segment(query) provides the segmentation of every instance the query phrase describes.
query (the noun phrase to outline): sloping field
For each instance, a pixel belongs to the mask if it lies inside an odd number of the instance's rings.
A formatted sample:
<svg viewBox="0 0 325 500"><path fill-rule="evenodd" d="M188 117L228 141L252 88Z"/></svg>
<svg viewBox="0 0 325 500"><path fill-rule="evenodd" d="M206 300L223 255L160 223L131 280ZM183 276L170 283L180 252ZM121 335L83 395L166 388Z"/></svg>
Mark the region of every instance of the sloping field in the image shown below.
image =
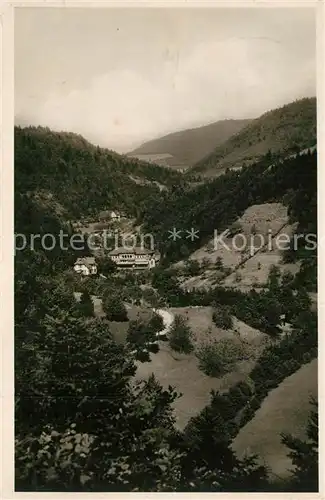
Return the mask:
<svg viewBox="0 0 325 500"><path fill-rule="evenodd" d="M253 286L264 286L272 265L280 266L282 271L289 271L295 274L299 269L299 264L282 264L282 249L285 243L283 235L291 236L294 230L294 226L288 224L287 207L280 203L268 203L249 207L240 218L236 220L236 225L241 228L238 235L232 238L213 239L206 245L195 251L189 258L202 262L203 258L210 262L210 266L201 275L181 280L181 287L185 289L204 288L215 285L221 273L215 269L216 259L221 258L223 266L229 270L234 270L224 279L224 286L235 287L244 291ZM277 234L282 235L279 243L274 238L278 238ZM181 261L177 266L183 265Z"/></svg>
<svg viewBox="0 0 325 500"><path fill-rule="evenodd" d="M242 228L242 232L247 235L251 235L252 226L254 225L257 233L265 235L269 233L272 235L276 233L282 226L288 222L287 211L287 207L280 203L267 203L263 204L250 206L238 220L238 222Z"/></svg>
<svg viewBox="0 0 325 500"><path fill-rule="evenodd" d="M181 315L186 319L194 335L193 343L197 346L206 341L212 338L218 340L226 339L237 340L248 343L256 349L264 346L271 339L268 335L253 328L234 317L233 318L233 328L230 330L226 330L219 328L212 321L213 307L197 306L193 306L189 307L169 308L170 312L175 315ZM259 354L255 351L255 357Z"/></svg>
<svg viewBox="0 0 325 500"><path fill-rule="evenodd" d="M299 438L306 438L305 430L310 410L310 396L317 397L317 359L303 366L296 372L287 378L275 389L271 391L262 404L251 421L244 426L234 440L232 446L238 457L242 457L247 453L257 454L263 463L266 463L270 470L270 477L277 477L286 478L290 476L291 460L287 457L288 450L281 442L280 433L290 433Z"/></svg>
<svg viewBox="0 0 325 500"><path fill-rule="evenodd" d="M142 185L156 185L161 191L164 190L169 189L164 185L162 184L157 181L149 181L149 180L134 176L130 175L129 174L129 178L134 182L137 184Z"/></svg>
<svg viewBox="0 0 325 500"><path fill-rule="evenodd" d="M299 268L299 264L282 264L282 250L287 242L286 237L291 238L296 226L288 224L287 207L280 203L266 203L268 204L256 205L249 207L238 221L242 228L242 233L249 237L249 241L253 244L248 249L248 255L252 256L238 267L238 272L231 274L225 279L224 284L244 291L254 286L262 286L266 283L270 270L273 265L279 266L282 272L289 271L294 274L298 272ZM240 274L240 281L236 281L236 274ZM251 234L253 226L256 232L255 236Z"/></svg>
<svg viewBox="0 0 325 500"><path fill-rule="evenodd" d="M224 281L224 285L228 287L234 287L245 292L255 286L263 286L266 284L268 276L272 266L278 266L282 273L286 272L290 272L294 275L298 272L300 266L299 262L295 263L283 263L282 259L281 242L280 244L280 248L277 247L276 240L277 237L285 237L284 235L291 237L294 231L294 227L291 225L287 225L282 228L277 236L268 243L265 247L258 251L254 255L252 250L252 257L242 263L236 271L228 275ZM240 281L238 281L238 274L240 277ZM254 246L258 248L258 243Z"/></svg>
<svg viewBox="0 0 325 500"><path fill-rule="evenodd" d="M188 308L173 308L169 311L174 314L180 314L186 318L196 338L195 343L197 345L212 337L218 340L226 338L244 342L252 346L249 357L242 361L238 362L232 371L219 378L212 378L205 375L198 367L198 361L194 353L189 355L179 354L171 350L167 342L160 342L160 352L151 355L151 363L137 363L138 369L136 375L136 379L146 379L153 373L165 389L170 385L183 395L175 401L174 405L178 428L183 429L191 417L200 412L210 401L210 390L226 391L238 382L245 380L256 362L256 358L261 352L269 340L268 336L235 319L234 324L234 330L226 331L215 327L212 322L212 310L208 307Z"/></svg>
<svg viewBox="0 0 325 500"><path fill-rule="evenodd" d="M223 391L228 389L241 380L245 380L252 366L250 361L241 362L234 372L229 373L219 379L207 377L199 369L195 355L177 355L170 349L166 343L161 343L160 350L157 354L151 355L152 362L148 363L138 363L138 368L136 376L137 379L147 379L153 372L158 380L166 389L169 385L177 389L175 390L183 395L175 401L174 406L176 417L176 424L179 429L183 429L186 425L191 417L200 412L210 401L210 393L211 389Z"/></svg>

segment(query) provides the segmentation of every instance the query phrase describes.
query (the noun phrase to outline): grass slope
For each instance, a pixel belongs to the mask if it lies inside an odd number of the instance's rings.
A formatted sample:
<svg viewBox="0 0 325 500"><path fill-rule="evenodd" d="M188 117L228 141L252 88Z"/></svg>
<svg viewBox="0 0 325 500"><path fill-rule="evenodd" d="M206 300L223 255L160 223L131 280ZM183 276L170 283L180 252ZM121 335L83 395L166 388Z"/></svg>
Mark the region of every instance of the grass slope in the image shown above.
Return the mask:
<svg viewBox="0 0 325 500"><path fill-rule="evenodd" d="M209 287L221 282L221 273L216 270L215 264L218 258L222 259L222 263L228 270L229 274L222 282L226 285L245 291L253 286L265 286L271 266L276 265L280 266L282 271L289 271L295 274L300 268L295 264L282 264L282 253L270 237L276 236L279 229L281 234L292 235L293 227L288 224L287 208L281 203L268 203L259 205L251 205L235 223L241 227L241 233L247 237L248 244L252 243L253 247L248 246L242 252L235 248L232 238L224 238L224 242L227 248L221 245L216 245L213 239L191 254L189 258L202 263L203 259L209 261L209 265L198 275L180 280L182 288L188 289ZM184 261L180 261L173 267L180 267L184 266ZM236 272L240 273L240 282L235 280ZM253 225L256 230L256 237L251 233ZM262 237L266 246L258 250L261 245Z"/></svg>
<svg viewBox="0 0 325 500"><path fill-rule="evenodd" d="M216 144L213 152L200 161L190 170L191 174L199 174L212 177L228 168L238 168L245 164L253 163L270 150L274 153L292 152L313 146L316 142L316 98L305 98L267 112L258 118L252 121L244 128L221 144Z"/></svg>
<svg viewBox="0 0 325 500"><path fill-rule="evenodd" d="M291 461L287 456L288 450L281 442L281 433L289 433L301 439L305 438L305 430L310 410L309 398L312 396L317 397L317 359L303 366L296 372L287 378L275 389L271 391L251 421L244 426L234 440L232 446L237 455L241 457L248 453L258 454L270 469L270 476L286 478L290 475Z"/></svg>
<svg viewBox="0 0 325 500"><path fill-rule="evenodd" d="M212 309L208 307L182 307L168 309L174 315L178 314L185 317L194 335L194 345L197 347L212 337L218 341L227 339L238 342L244 342L248 348L247 359L238 361L232 370L217 378L206 376L200 369L195 352L188 355L178 353L172 350L167 342L161 342L159 353L151 355L151 363L137 363L136 379L146 379L153 373L159 382L166 388L170 385L181 395L173 404L176 417L176 425L179 429L183 429L192 417L198 414L204 407L210 403L211 398L210 394L211 390L220 391L227 391L237 383L246 380L257 359L267 344L269 340L267 335L234 318L234 329L227 331L217 328L212 321Z"/></svg>

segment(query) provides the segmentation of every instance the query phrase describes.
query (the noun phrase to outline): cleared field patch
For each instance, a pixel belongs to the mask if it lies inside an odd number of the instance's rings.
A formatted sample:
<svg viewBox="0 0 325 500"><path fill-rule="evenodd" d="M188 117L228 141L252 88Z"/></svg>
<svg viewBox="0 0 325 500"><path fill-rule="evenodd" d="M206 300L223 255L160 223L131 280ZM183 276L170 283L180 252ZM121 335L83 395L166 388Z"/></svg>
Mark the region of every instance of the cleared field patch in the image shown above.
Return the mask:
<svg viewBox="0 0 325 500"><path fill-rule="evenodd" d="M80 222L75 222L74 224L75 228L83 234L91 234L98 230L102 230L106 229L108 232L112 232L113 237L115 237L114 231L118 230L126 233L134 229L136 219L130 218L122 218L119 220L102 220L101 221L99 217L97 220L86 222L88 223ZM115 239L113 239L113 243L115 243Z"/></svg>
<svg viewBox="0 0 325 500"><path fill-rule="evenodd" d="M170 385L183 395L175 401L174 406L177 421L176 426L181 429L185 427L191 417L200 412L210 401L210 390L227 391L238 382L246 380L258 357L269 340L268 336L252 328L240 321L234 319L234 329L226 331L216 327L212 321L212 307L188 307L186 308L172 308L168 310L173 314L179 314L185 317L195 336L195 345L198 346L212 337L217 340L228 339L245 342L251 347L247 359L237 362L231 371L218 378L207 377L199 368L199 363L195 353L189 355L179 354L175 352L169 347L168 342L160 342L160 349L158 353L150 355L151 363L138 363L136 379L146 379L153 373L165 389Z"/></svg>
<svg viewBox="0 0 325 500"><path fill-rule="evenodd" d="M213 239L207 244L195 251L190 257L190 259L195 260L201 263L204 260L209 261L209 267L204 272L197 276L186 278L180 280L180 286L184 289L201 288L213 285L215 281L221 278L222 274L221 272L217 270L215 266L218 259L221 259L223 266L227 268L232 269L239 265L243 257L243 253L235 248L231 238L223 238L224 246L218 243ZM174 266L180 268L185 263L182 261Z"/></svg>
<svg viewBox="0 0 325 500"><path fill-rule="evenodd" d="M157 181L150 181L144 178L129 175L129 177L131 180L137 184L142 185L155 185L161 190L167 190L167 187Z"/></svg>
<svg viewBox="0 0 325 500"><path fill-rule="evenodd" d="M263 204L250 206L236 222L242 227L242 234L251 235L253 226L257 234L275 234L282 226L288 222L287 207L281 203L267 203Z"/></svg>
<svg viewBox="0 0 325 500"><path fill-rule="evenodd" d="M213 311L213 307L196 306L190 307L170 308L169 311L175 315L178 314L184 317L187 321L194 335L194 343L199 346L202 342L207 341L211 338L218 340L225 339L238 339L243 342L247 342L255 347L264 347L269 340L269 336L233 317L233 328L229 330L225 330L216 326L213 322L212 317Z"/></svg>
<svg viewBox="0 0 325 500"><path fill-rule="evenodd" d="M260 458L261 462L266 464L270 471L270 477L286 478L290 476L292 463L287 455L288 450L281 442L281 433L289 433L304 440L306 426L311 408L309 403L310 397L317 397L317 359L302 366L299 370L287 378L267 396L251 421L244 426L234 440L232 446L238 457L242 457L246 454L257 454Z"/></svg>
<svg viewBox="0 0 325 500"><path fill-rule="evenodd" d="M176 389L182 395L174 402L174 407L177 421L176 424L178 428L183 429L188 422L190 418L200 412L210 401L210 393L212 389L222 391L228 389L241 380L245 380L251 368L251 363L247 362L243 362L236 367L236 371L227 374L220 378L214 378L208 377L201 372L198 367L197 359L195 355L177 355L170 349L166 343L161 343L160 350L157 354L151 355L151 363L138 363L138 369L136 375L136 379L146 379L153 373L165 389L170 385Z"/></svg>
<svg viewBox="0 0 325 500"><path fill-rule="evenodd" d="M282 264L282 251L285 241L277 239L281 233L281 238L291 237L295 229L295 225L288 224L287 207L280 203L268 203L249 207L239 219L234 224L238 230L238 236L218 239L218 235L208 243L193 253L190 258L201 263L203 259L210 264L200 275L189 278L180 278L180 286L184 289L208 288L221 282L226 286L244 291L252 287L265 287L270 270L273 265L279 266L282 272L289 271L295 275L299 270L299 264ZM223 265L229 274L222 280L220 271L215 266L217 259L221 259ZM181 267L185 263L181 261L175 267Z"/></svg>
<svg viewBox="0 0 325 500"><path fill-rule="evenodd" d="M299 263L283 263L282 260L283 253L280 248L277 247L275 239L270 240L270 244L258 251L254 255L254 248L252 248L251 257L243 262L236 271L228 275L224 281L224 285L228 287L235 287L236 289L245 290L248 288L263 286L266 284L268 276L272 266L278 266L282 273L289 271L294 275L298 272L300 267ZM291 225L286 225L281 229L279 234L291 236L293 234L295 227ZM240 275L240 282L237 278L237 275Z"/></svg>

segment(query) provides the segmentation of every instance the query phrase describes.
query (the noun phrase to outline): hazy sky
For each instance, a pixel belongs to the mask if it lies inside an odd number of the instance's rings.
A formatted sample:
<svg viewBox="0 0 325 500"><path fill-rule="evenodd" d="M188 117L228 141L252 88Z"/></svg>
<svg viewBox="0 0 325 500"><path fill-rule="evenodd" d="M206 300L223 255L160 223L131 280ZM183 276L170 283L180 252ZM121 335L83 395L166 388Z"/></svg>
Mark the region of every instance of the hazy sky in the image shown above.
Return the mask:
<svg viewBox="0 0 325 500"><path fill-rule="evenodd" d="M19 8L15 20L15 100L16 124L49 126L55 130L67 130L82 134L92 142L124 153L143 142L166 133L223 119L255 117L268 110L301 97L315 95L316 66L315 59L315 17L313 9L256 8L252 9L129 9Z"/></svg>

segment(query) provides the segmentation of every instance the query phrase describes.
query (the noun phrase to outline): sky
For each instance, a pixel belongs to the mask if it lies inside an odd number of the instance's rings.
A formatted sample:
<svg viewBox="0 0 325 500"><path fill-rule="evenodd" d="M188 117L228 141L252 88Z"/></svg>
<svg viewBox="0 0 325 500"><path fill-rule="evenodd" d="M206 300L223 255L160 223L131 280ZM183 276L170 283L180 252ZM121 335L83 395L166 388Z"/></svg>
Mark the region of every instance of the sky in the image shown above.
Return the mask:
<svg viewBox="0 0 325 500"><path fill-rule="evenodd" d="M124 153L151 139L171 132L203 125L223 119L254 118L267 111L300 98L316 95L316 45L315 14L313 9L283 8L172 8L166 9L144 8L17 8L15 19L15 123L22 126L39 125L81 134L92 143Z"/></svg>

